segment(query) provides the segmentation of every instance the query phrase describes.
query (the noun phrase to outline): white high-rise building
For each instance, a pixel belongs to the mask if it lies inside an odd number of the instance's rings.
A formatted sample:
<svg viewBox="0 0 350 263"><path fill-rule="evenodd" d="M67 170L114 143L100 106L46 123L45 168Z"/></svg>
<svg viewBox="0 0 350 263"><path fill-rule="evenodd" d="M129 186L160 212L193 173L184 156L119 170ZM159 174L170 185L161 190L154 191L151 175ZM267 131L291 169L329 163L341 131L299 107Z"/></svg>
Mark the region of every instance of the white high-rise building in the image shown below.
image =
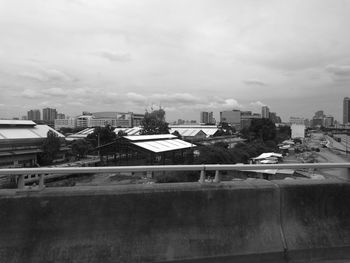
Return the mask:
<svg viewBox="0 0 350 263"><path fill-rule="evenodd" d="M262 109L262 118L264 118L269 119L270 117L270 111L268 106L263 106Z"/></svg>

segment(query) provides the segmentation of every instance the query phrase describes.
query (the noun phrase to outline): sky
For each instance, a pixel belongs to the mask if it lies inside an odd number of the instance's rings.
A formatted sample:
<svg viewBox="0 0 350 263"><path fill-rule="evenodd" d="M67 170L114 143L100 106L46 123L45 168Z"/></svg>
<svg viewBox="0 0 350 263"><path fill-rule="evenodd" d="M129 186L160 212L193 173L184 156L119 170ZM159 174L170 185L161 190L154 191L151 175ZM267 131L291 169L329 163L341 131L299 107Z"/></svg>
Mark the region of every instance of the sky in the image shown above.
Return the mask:
<svg viewBox="0 0 350 263"><path fill-rule="evenodd" d="M25 116L28 110L52 107L65 114L75 116L84 111L114 111L142 113L161 106L165 110L168 122L179 119L199 120L200 111L212 111L218 121L220 111L233 109L248 110L261 113L261 107L265 105L282 117L282 121L288 121L290 116L311 118L317 110L321 110L341 121L343 97L350 96L350 1L342 0L147 0L98 0L0 0L0 117L7 118Z"/></svg>

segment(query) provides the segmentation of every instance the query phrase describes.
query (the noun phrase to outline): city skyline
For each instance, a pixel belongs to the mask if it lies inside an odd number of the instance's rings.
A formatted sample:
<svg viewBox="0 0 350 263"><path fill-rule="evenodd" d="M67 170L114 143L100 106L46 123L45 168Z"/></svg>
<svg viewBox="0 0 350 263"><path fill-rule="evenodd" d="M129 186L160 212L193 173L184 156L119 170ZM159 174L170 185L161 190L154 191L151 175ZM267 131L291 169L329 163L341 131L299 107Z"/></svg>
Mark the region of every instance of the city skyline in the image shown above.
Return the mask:
<svg viewBox="0 0 350 263"><path fill-rule="evenodd" d="M348 49L350 38L348 34L350 3L346 1L278 1L179 1L110 1L99 2L82 0L45 2L40 0L26 1L22 0L6 1L0 0L0 31L2 35L0 46L0 118L20 117L31 109L53 107L73 117L84 111L130 111L142 113L153 105L161 106L166 110L168 120L185 119L198 119L198 111L214 112L214 118L219 119L219 111L236 109L260 112L262 106L266 105L286 122L292 115L311 119L314 112L321 109L341 122L343 113L342 99L349 96L348 88L350 83L350 53Z"/></svg>
<svg viewBox="0 0 350 263"><path fill-rule="evenodd" d="M8 118L3 118L0 114L0 119L15 119L44 121L47 120L43 117L40 117L42 112L44 117L45 114L44 111L51 110L56 113L56 118L53 118L52 121L55 119L65 119L76 118L80 116L87 115L94 115L89 111L84 111L78 114L74 115L67 115L64 113L58 113L57 109L51 108L43 108L41 112L40 109L31 109L27 111L26 115L15 116ZM243 113L247 113L256 115L260 115L260 118L274 118L270 115L276 116L280 118L278 113L274 112L270 112L269 106L262 106L259 112L246 111L237 109L228 110L225 112L234 111L232 112L239 111ZM207 114L206 118L215 120L215 112L210 112L202 111L197 113L201 114L198 119L194 118L194 120L177 118L177 120L173 120L165 119L170 123L175 123L179 121L179 120L184 121L195 121L199 123L206 123L206 121L203 121L203 114ZM312 118L296 116L291 114L289 118L285 120L279 119L281 120L278 122L289 123L291 119L299 119L310 120L316 117L320 112L322 115L334 118L334 116L328 113L324 114L324 110L319 110L314 113L315 114ZM345 113L345 100L350 99L345 96L343 106L343 117ZM139 113L128 111L129 113L140 114L144 113ZM218 112L219 118L220 118L222 112ZM117 111L105 111L112 113ZM340 119L338 123L343 123ZM40 116L37 118L33 116ZM335 121L339 120L334 119Z"/></svg>

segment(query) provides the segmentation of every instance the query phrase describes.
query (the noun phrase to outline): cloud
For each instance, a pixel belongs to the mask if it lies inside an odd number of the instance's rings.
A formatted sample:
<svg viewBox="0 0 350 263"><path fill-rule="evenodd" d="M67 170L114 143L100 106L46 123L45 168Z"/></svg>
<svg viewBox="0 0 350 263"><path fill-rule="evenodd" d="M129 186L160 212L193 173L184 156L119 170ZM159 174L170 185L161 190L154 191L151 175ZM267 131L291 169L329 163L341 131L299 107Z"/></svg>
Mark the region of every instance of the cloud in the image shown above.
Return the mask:
<svg viewBox="0 0 350 263"><path fill-rule="evenodd" d="M244 80L243 82L248 85L259 86L264 86L267 85L263 82L258 80Z"/></svg>
<svg viewBox="0 0 350 263"><path fill-rule="evenodd" d="M57 97L57 96L62 97L68 96L67 91L66 91L61 88L53 87L55 88L50 88L42 91L45 95Z"/></svg>
<svg viewBox="0 0 350 263"><path fill-rule="evenodd" d="M95 52L91 52L95 55L111 61L114 62L127 62L131 60L131 56L130 53L119 53L111 51L97 51Z"/></svg>
<svg viewBox="0 0 350 263"><path fill-rule="evenodd" d="M267 105L265 104L260 101L255 101L257 102L251 102L249 105L253 107L262 107Z"/></svg>
<svg viewBox="0 0 350 263"><path fill-rule="evenodd" d="M260 101L257 101L249 103L247 107L248 109L254 111L252 112L261 113L261 109L263 106L267 106L266 104Z"/></svg>
<svg viewBox="0 0 350 263"><path fill-rule="evenodd" d="M39 106L44 107L51 107L58 108L62 107L62 104L57 102L51 101L43 101L39 103Z"/></svg>
<svg viewBox="0 0 350 263"><path fill-rule="evenodd" d="M87 106L83 103L78 101L70 101L72 102L67 102L68 105L75 106Z"/></svg>
<svg viewBox="0 0 350 263"><path fill-rule="evenodd" d="M350 65L329 65L326 67L326 71L330 73L334 80L339 81L350 80Z"/></svg>
<svg viewBox="0 0 350 263"><path fill-rule="evenodd" d="M30 89L25 89L21 94L21 96L26 98L33 99L42 98L43 96L43 94L37 91Z"/></svg>
<svg viewBox="0 0 350 263"><path fill-rule="evenodd" d="M239 103L238 102L237 100L230 98L232 99L226 99L224 100L224 104L221 104L223 108L231 107L232 109L241 108L244 106Z"/></svg>
<svg viewBox="0 0 350 263"><path fill-rule="evenodd" d="M42 74L30 72L21 72L23 73L19 73L19 76L31 79L42 82L45 81L47 81L47 77L46 79Z"/></svg>
<svg viewBox="0 0 350 263"><path fill-rule="evenodd" d="M147 101L147 97L143 95L132 92L130 92L126 94L127 98L132 101L135 102L143 102Z"/></svg>
<svg viewBox="0 0 350 263"><path fill-rule="evenodd" d="M201 102L200 101L199 97L188 93L178 93L170 94L172 93L168 94L154 94L150 96L150 99L154 101L154 102L158 102L162 104L165 103L169 103L186 104L191 103L189 104Z"/></svg>
<svg viewBox="0 0 350 263"><path fill-rule="evenodd" d="M22 77L27 78L41 82L69 82L76 81L77 79L68 74L65 73L56 69L46 69L48 70L43 70L36 72L24 72L17 74Z"/></svg>
<svg viewBox="0 0 350 263"><path fill-rule="evenodd" d="M67 82L76 80L76 79L69 75L61 71L54 69L50 69L43 73L47 75L47 77L49 81L54 81Z"/></svg>

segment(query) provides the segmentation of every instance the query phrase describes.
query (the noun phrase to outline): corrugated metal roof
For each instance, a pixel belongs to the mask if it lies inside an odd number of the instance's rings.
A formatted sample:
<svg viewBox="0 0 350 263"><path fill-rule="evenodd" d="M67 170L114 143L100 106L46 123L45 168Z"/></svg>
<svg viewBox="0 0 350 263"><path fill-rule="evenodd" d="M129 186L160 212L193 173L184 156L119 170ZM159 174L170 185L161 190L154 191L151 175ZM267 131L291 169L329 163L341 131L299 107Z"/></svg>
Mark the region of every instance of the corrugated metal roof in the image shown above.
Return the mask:
<svg viewBox="0 0 350 263"><path fill-rule="evenodd" d="M153 152L158 153L170 151L184 149L189 148L197 146L196 145L183 141L179 139L173 139L169 140L158 140L154 141L134 142L132 144Z"/></svg>
<svg viewBox="0 0 350 263"><path fill-rule="evenodd" d="M208 136L213 136L218 130L218 128L212 128L210 129L202 129L203 132Z"/></svg>
<svg viewBox="0 0 350 263"><path fill-rule="evenodd" d="M0 125L12 125L17 126L15 125L25 126L23 125L28 126L35 126L36 124L36 123L30 120L0 120Z"/></svg>
<svg viewBox="0 0 350 263"><path fill-rule="evenodd" d="M141 128L142 127L135 127L131 128L118 128L114 129L114 131L117 135L119 131L123 131L123 132L127 133L128 136L137 135L139 135Z"/></svg>
<svg viewBox="0 0 350 263"><path fill-rule="evenodd" d="M206 126L201 126L199 127L193 127L195 128L187 127L186 128L180 127L174 127L170 129L170 133L172 133L176 131L182 136L195 136L201 131L205 133L207 137L210 136L214 135L217 132L218 128L216 127L207 128Z"/></svg>
<svg viewBox="0 0 350 263"><path fill-rule="evenodd" d="M12 127L10 128L0 127L0 139L24 139L41 138L45 138L47 137L47 133L50 129L51 130L56 133L59 137L63 137L65 136L58 132L46 125L37 125L33 127Z"/></svg>
<svg viewBox="0 0 350 263"><path fill-rule="evenodd" d="M87 128L83 130L78 132L79 133L73 134L76 135L86 135L86 136L94 132L94 128Z"/></svg>
<svg viewBox="0 0 350 263"><path fill-rule="evenodd" d="M161 134L157 135L147 135L129 136L125 136L123 137L131 141L139 141L156 140L169 139L178 138L174 135L170 134Z"/></svg>

